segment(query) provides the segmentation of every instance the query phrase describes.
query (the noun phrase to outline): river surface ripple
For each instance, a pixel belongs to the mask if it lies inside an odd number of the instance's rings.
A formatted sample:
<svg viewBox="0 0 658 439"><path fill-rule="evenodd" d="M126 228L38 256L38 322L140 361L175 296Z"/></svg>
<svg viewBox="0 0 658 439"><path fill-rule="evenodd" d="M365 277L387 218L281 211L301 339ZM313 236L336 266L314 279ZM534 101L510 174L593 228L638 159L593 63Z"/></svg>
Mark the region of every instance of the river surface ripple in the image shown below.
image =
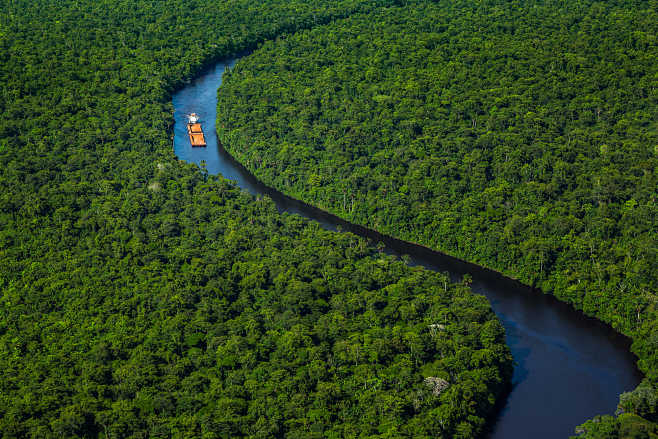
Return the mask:
<svg viewBox="0 0 658 439"><path fill-rule="evenodd" d="M629 341L604 324L586 316L554 298L498 274L421 247L383 236L291 199L263 185L230 156L218 143L215 128L218 89L225 67L234 65L236 59L219 62L173 96L175 122L174 133L174 150L179 159L198 164L204 161L209 173L223 175L254 195L264 194L273 198L280 212L298 214L318 222L325 228L332 230L346 230L385 243L389 253L410 255L413 265L421 265L429 269L449 273L452 279L459 279L466 273L472 275L472 291L486 296L506 330L506 338L516 363L514 371L512 390L502 405L486 437L492 439L548 439L563 438L573 434L575 426L596 415L613 413L620 393L635 388L642 377L629 350ZM192 148L187 136L185 114L194 112L200 115L207 143L206 148Z"/></svg>

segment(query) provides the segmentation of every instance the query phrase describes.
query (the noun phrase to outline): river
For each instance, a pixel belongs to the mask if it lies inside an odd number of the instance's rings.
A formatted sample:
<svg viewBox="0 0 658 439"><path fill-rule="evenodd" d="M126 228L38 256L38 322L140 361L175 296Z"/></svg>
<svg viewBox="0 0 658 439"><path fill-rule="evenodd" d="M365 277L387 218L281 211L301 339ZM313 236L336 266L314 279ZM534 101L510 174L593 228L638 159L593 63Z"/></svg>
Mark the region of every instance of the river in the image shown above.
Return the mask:
<svg viewBox="0 0 658 439"><path fill-rule="evenodd" d="M459 279L466 273L472 275L472 291L486 296L506 330L507 342L516 361L511 392L503 403L486 437L492 439L546 439L563 438L573 434L576 426L596 414L613 414L620 393L635 388L642 377L636 366L636 358L630 353L628 340L597 320L585 316L568 305L501 275L418 246L380 235L374 231L350 224L336 217L287 197L263 185L230 156L218 143L215 128L218 89L225 68L236 63L234 59L217 63L173 96L175 124L174 131L174 151L179 159L199 164L204 162L209 173L223 175L254 195L266 194L274 200L280 212L298 214L318 222L327 229L349 231L385 243L389 253L410 255L413 265L421 265L433 270L450 273L452 279ZM200 115L206 137L207 148L192 148L186 132L186 113L196 112Z"/></svg>

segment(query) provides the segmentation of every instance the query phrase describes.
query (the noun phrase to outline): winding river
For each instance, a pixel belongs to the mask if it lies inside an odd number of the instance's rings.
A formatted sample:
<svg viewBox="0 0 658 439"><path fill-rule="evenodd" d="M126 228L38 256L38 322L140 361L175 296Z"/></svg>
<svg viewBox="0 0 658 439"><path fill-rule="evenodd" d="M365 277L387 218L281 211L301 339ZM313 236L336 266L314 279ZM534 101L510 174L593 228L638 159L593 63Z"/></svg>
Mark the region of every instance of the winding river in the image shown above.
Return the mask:
<svg viewBox="0 0 658 439"><path fill-rule="evenodd" d="M419 246L403 242L346 222L332 215L287 197L263 185L230 156L218 143L215 129L217 93L225 68L236 63L235 59L218 63L173 96L175 124L174 147L178 159L199 164L203 161L210 173L221 174L252 194L266 194L274 200L280 212L298 214L318 222L327 229L349 231L385 243L390 253L411 255L412 264L451 274L452 279L459 279L466 273L472 275L472 291L486 296L506 329L507 341L516 362L512 389L492 423L488 438L505 439L521 438L544 439L563 438L573 434L575 426L598 414L611 414L615 409L620 393L634 388L640 381L641 375L629 350L629 341L604 324L585 316L568 305L496 273ZM192 148L187 136L185 113L199 113L206 134L207 148Z"/></svg>

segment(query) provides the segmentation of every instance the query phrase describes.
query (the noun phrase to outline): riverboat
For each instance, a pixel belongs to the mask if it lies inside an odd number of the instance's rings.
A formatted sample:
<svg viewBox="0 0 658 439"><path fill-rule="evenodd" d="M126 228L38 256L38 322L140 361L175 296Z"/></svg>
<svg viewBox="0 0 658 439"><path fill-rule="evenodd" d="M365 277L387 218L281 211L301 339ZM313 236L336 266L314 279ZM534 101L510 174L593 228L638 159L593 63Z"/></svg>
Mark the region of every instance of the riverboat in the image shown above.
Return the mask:
<svg viewBox="0 0 658 439"><path fill-rule="evenodd" d="M206 145L205 137L200 123L199 122L199 118L196 112L188 115L187 129L190 141L193 147L205 147Z"/></svg>

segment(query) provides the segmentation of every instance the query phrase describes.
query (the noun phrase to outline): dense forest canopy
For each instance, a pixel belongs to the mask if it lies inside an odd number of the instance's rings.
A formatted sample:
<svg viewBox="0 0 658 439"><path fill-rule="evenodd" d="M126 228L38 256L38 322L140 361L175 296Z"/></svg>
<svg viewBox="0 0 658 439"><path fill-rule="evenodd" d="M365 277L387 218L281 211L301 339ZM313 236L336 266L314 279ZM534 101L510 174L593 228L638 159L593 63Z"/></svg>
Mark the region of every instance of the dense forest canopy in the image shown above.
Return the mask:
<svg viewBox="0 0 658 439"><path fill-rule="evenodd" d="M125 208L122 197L103 199L106 222L97 225L99 232L66 249L51 250L51 256L31 263L14 286L5 290L1 367L0 428L5 438L26 437L350 437L379 434L409 437L474 437L511 376L511 357L504 343L504 331L484 297L473 295L466 285L451 285L445 277L384 256L353 235L328 232L295 216L280 216L270 199L254 200L224 180L208 179L195 169L161 166L152 183L130 193L140 201ZM140 210L138 222L129 208ZM435 381L448 387L436 391Z"/></svg>
<svg viewBox="0 0 658 439"><path fill-rule="evenodd" d="M658 212L656 201L658 182L658 6L655 1L565 2L553 1L503 2L444 1L358 15L272 42L240 61L226 77L219 94L218 117L219 135L227 149L265 183L347 219L403 239L414 241L495 269L549 292L634 338L633 348L648 379L636 392L622 395L621 409L657 422L658 344ZM593 427L592 423L586 430L600 436L606 429L619 431L619 424ZM634 423L630 415L619 418Z"/></svg>
<svg viewBox="0 0 658 439"><path fill-rule="evenodd" d="M372 13L403 2L421 23L412 2L377 0L235 0L220 2L168 0L157 2L138 0L0 0L0 253L0 431L5 438L28 437L332 437L355 436L472 437L482 430L484 419L509 381L510 359L501 328L485 300L443 277L383 256L354 236L329 233L295 217L278 215L270 201L252 199L228 183L174 159L171 148L171 92L213 61L257 46L260 42L359 13ZM633 39L621 28L618 37L635 54L623 68L634 80L619 87L644 100L653 94L637 95L634 79L652 79L634 63L641 50L654 50L655 3L635 2L627 6L599 5L602 16L612 7L615 19L633 24ZM587 434L605 438L648 430L644 419L627 412L623 422L594 420L586 426ZM652 304L636 309L633 302L617 326L626 330L627 317L637 311L646 343L636 346L647 371L656 337L650 328ZM622 399L624 409L648 417L655 408L655 392L650 382ZM459 2L433 15L449 29L448 16L477 23L478 7L487 10L495 3L479 3L468 10ZM636 237L646 233L647 220L635 217L653 206L638 196L628 207ZM405 53L424 57L418 41L406 39L404 48L380 55L399 70ZM490 24L506 35L516 32L505 17L527 9L500 3L501 11ZM423 120L423 82L407 84L409 110ZM356 189L338 201L353 213L375 201ZM341 127L350 145L373 134L353 120ZM650 300L654 283L645 281L648 246L633 261ZM652 134L646 107L622 125ZM406 123L403 131L388 131L411 145L424 126ZM373 63L363 87L384 79L388 67ZM399 106L385 81L372 102ZM419 232L411 204L399 228ZM587 59L574 47L567 65L579 67ZM311 176L297 168L297 175L330 185L323 171ZM446 250L455 244L451 236L430 243ZM410 162L402 148L392 158L402 166ZM408 22L403 9L392 10L400 15L389 29ZM338 74L361 75L357 62ZM346 56L357 35L343 35ZM372 41L360 41L357 46L368 56ZM329 80L337 77L331 63L324 66ZM368 95L363 88L347 88L353 96ZM636 171L632 175L650 180L655 174ZM415 194L418 186L411 183L401 194ZM314 194L314 203L330 208L329 203ZM316 90L308 86L307 97L317 101ZM340 164L350 177L349 156ZM624 297L637 297L629 283ZM425 41L426 51L443 42ZM615 143L599 150L615 153ZM468 120L470 106L457 119ZM272 65L287 71L290 63ZM563 26L580 22L569 17ZM571 7L587 9L587 1ZM383 28L374 41L390 32ZM308 153L304 160L321 160Z"/></svg>
<svg viewBox="0 0 658 439"><path fill-rule="evenodd" d="M445 276L409 266L381 253L353 235L327 232L295 216L279 215L271 200L255 200L231 184L175 159L171 145L171 92L212 60L251 48L264 39L378 7L387 2L367 1L129 1L5 1L0 2L0 313L0 434L3 438L288 437L475 437L510 380L511 359L501 326L484 298L472 294L466 285L450 283Z"/></svg>

